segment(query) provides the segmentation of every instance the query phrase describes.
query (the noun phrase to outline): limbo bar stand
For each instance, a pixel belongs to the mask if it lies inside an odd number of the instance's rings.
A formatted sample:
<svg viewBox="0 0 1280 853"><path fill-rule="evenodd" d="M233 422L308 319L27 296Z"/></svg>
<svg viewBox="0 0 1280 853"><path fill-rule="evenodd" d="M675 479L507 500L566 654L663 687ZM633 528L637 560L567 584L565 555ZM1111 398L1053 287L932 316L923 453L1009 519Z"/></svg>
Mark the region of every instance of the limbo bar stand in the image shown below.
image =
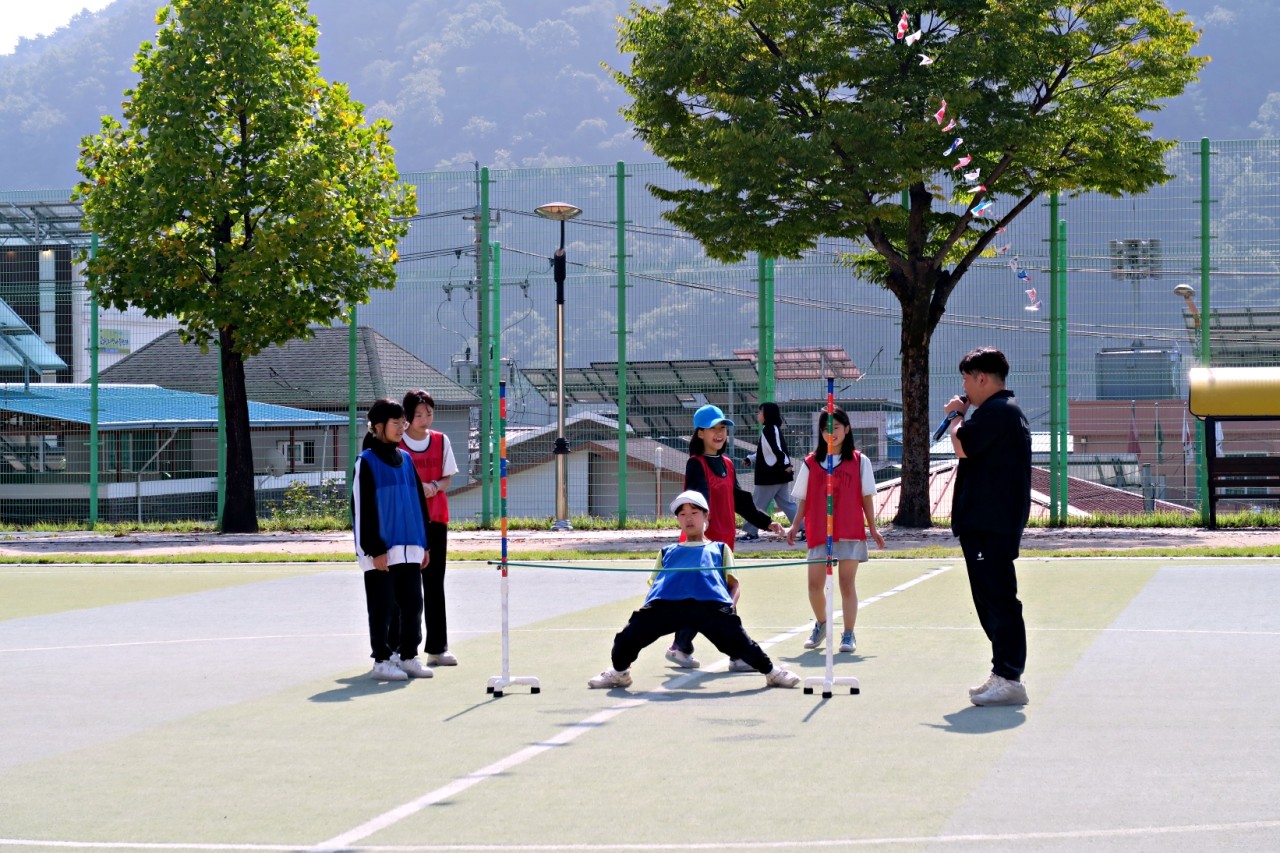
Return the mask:
<svg viewBox="0 0 1280 853"><path fill-rule="evenodd" d="M532 694L540 694L540 683L538 678L531 676L511 676L509 662L509 590L508 567L508 501L506 429L506 381L501 381L499 391L499 461L500 471L501 591L501 656L502 674L488 678L486 692L501 698L506 687L515 684L530 685Z"/></svg>
<svg viewBox="0 0 1280 853"><path fill-rule="evenodd" d="M822 698L831 698L835 685L848 686L850 694L860 694L860 684L858 678L851 676L834 676L834 647L833 640L834 584L833 567L836 562L833 558L834 500L833 453L837 452L834 443L834 377L827 377L827 426L828 430L826 464L826 607L825 675L806 677L803 683L803 692L808 695L813 694L815 685L822 685ZM862 483L859 475L857 482Z"/></svg>

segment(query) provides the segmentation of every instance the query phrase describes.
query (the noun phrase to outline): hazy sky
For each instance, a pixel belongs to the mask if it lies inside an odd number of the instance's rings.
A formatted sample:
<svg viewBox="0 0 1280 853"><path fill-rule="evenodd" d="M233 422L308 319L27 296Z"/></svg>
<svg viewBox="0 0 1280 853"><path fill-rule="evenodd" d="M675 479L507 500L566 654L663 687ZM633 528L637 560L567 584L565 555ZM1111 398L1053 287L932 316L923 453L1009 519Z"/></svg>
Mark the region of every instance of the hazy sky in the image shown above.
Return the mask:
<svg viewBox="0 0 1280 853"><path fill-rule="evenodd" d="M83 10L97 11L111 4L115 0L0 0L0 54L12 53L21 37L32 38L50 33L69 22L72 17Z"/></svg>

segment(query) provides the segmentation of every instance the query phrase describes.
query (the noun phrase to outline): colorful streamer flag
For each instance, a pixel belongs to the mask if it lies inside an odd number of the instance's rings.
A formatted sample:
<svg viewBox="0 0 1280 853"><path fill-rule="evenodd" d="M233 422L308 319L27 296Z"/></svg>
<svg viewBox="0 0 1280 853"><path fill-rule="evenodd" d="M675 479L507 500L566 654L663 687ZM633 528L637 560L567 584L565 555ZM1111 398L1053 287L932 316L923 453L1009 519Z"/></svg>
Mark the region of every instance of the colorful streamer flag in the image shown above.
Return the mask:
<svg viewBox="0 0 1280 853"><path fill-rule="evenodd" d="M956 127L956 121L953 117L948 123L942 130L945 132L949 132Z"/></svg>
<svg viewBox="0 0 1280 853"><path fill-rule="evenodd" d="M1017 272L1017 278L1021 281L1025 283L1030 283L1031 279L1028 273L1024 270L1019 269Z"/></svg>
<svg viewBox="0 0 1280 853"><path fill-rule="evenodd" d="M903 39L909 28L909 21L908 12L904 10L898 23L897 28L897 33L896 37L899 41Z"/></svg>
<svg viewBox="0 0 1280 853"><path fill-rule="evenodd" d="M1025 307L1024 311L1025 310L1029 312L1037 312L1040 310L1041 302L1038 301L1034 303Z"/></svg>
<svg viewBox="0 0 1280 853"><path fill-rule="evenodd" d="M1005 244L996 249L997 254L1002 255L1006 254L1011 248L1011 244Z"/></svg>
<svg viewBox="0 0 1280 853"><path fill-rule="evenodd" d="M985 193L987 191L987 187L984 185L978 185L976 186L967 188L968 191L975 194L981 193Z"/></svg>
<svg viewBox="0 0 1280 853"><path fill-rule="evenodd" d="M975 216L981 216L992 207L994 201L987 200L971 209L970 213Z"/></svg>
<svg viewBox="0 0 1280 853"><path fill-rule="evenodd" d="M969 172L963 173L964 180L971 183L979 179L980 173L980 169L976 169Z"/></svg>
<svg viewBox="0 0 1280 853"><path fill-rule="evenodd" d="M957 137L944 152L944 156L948 156L956 151L963 143L963 138Z"/></svg>
<svg viewBox="0 0 1280 853"><path fill-rule="evenodd" d="M962 157L961 157L955 166L953 166L953 171L963 168L972 162L972 157L967 155Z"/></svg>
<svg viewBox="0 0 1280 853"><path fill-rule="evenodd" d="M1011 270L1017 272L1019 271L1019 260L1018 256L1014 256L1008 263Z"/></svg>
<svg viewBox="0 0 1280 853"><path fill-rule="evenodd" d="M934 60L930 57L924 54L919 54L920 60L920 65L923 66L934 64Z"/></svg>
<svg viewBox="0 0 1280 853"><path fill-rule="evenodd" d="M1032 287L1023 292L1027 293L1026 294L1030 302L1036 302L1037 294L1036 288Z"/></svg>
<svg viewBox="0 0 1280 853"><path fill-rule="evenodd" d="M942 124L946 116L946 101L942 99L940 109L934 114L934 118L939 125Z"/></svg>
<svg viewBox="0 0 1280 853"><path fill-rule="evenodd" d="M922 38L922 31L918 30L917 31L905 37L904 41L908 46L913 45Z"/></svg>

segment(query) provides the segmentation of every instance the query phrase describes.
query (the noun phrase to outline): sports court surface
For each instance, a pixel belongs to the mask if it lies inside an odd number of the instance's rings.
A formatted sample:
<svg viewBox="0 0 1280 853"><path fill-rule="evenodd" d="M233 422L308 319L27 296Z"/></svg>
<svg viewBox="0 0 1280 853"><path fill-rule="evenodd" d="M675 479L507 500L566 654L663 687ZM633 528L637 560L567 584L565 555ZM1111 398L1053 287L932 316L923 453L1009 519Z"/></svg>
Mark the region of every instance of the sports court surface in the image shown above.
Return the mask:
<svg viewBox="0 0 1280 853"><path fill-rule="evenodd" d="M725 673L725 660L699 638L700 673L674 669L654 645L637 661L631 690L589 691L584 682L607 665L610 640L644 593L641 573L512 568L511 673L539 677L541 693L512 685L501 699L485 694L486 679L500 673L498 572L482 564L451 563L449 578L451 646L462 662L430 679L389 685L370 682L361 580L354 567L338 565L0 566L0 849L225 851L650 850L1278 850L1280 840L1280 560L1025 559L1018 563L1030 645L1026 708L975 708L965 690L985 676L989 649L972 612L962 562L876 560L859 571L858 653L838 656L836 673L861 678L860 696L766 689L761 675ZM744 570L741 612L749 630L776 661L805 675L821 675L825 656L802 648L810 622L801 567Z"/></svg>

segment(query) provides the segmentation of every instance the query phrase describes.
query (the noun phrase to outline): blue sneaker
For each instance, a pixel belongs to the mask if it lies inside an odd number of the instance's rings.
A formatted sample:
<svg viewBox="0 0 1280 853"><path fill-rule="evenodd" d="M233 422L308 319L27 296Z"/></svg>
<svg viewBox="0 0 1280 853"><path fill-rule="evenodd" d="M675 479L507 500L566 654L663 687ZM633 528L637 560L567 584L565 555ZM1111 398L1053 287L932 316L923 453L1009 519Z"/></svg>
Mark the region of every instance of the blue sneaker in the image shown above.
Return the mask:
<svg viewBox="0 0 1280 853"><path fill-rule="evenodd" d="M825 637L826 627L826 622L816 622L809 638L804 644L804 649L813 649L821 646Z"/></svg>
<svg viewBox="0 0 1280 853"><path fill-rule="evenodd" d="M856 642L853 630L847 630L842 633L840 642L839 651L843 653L853 653L856 649Z"/></svg>

